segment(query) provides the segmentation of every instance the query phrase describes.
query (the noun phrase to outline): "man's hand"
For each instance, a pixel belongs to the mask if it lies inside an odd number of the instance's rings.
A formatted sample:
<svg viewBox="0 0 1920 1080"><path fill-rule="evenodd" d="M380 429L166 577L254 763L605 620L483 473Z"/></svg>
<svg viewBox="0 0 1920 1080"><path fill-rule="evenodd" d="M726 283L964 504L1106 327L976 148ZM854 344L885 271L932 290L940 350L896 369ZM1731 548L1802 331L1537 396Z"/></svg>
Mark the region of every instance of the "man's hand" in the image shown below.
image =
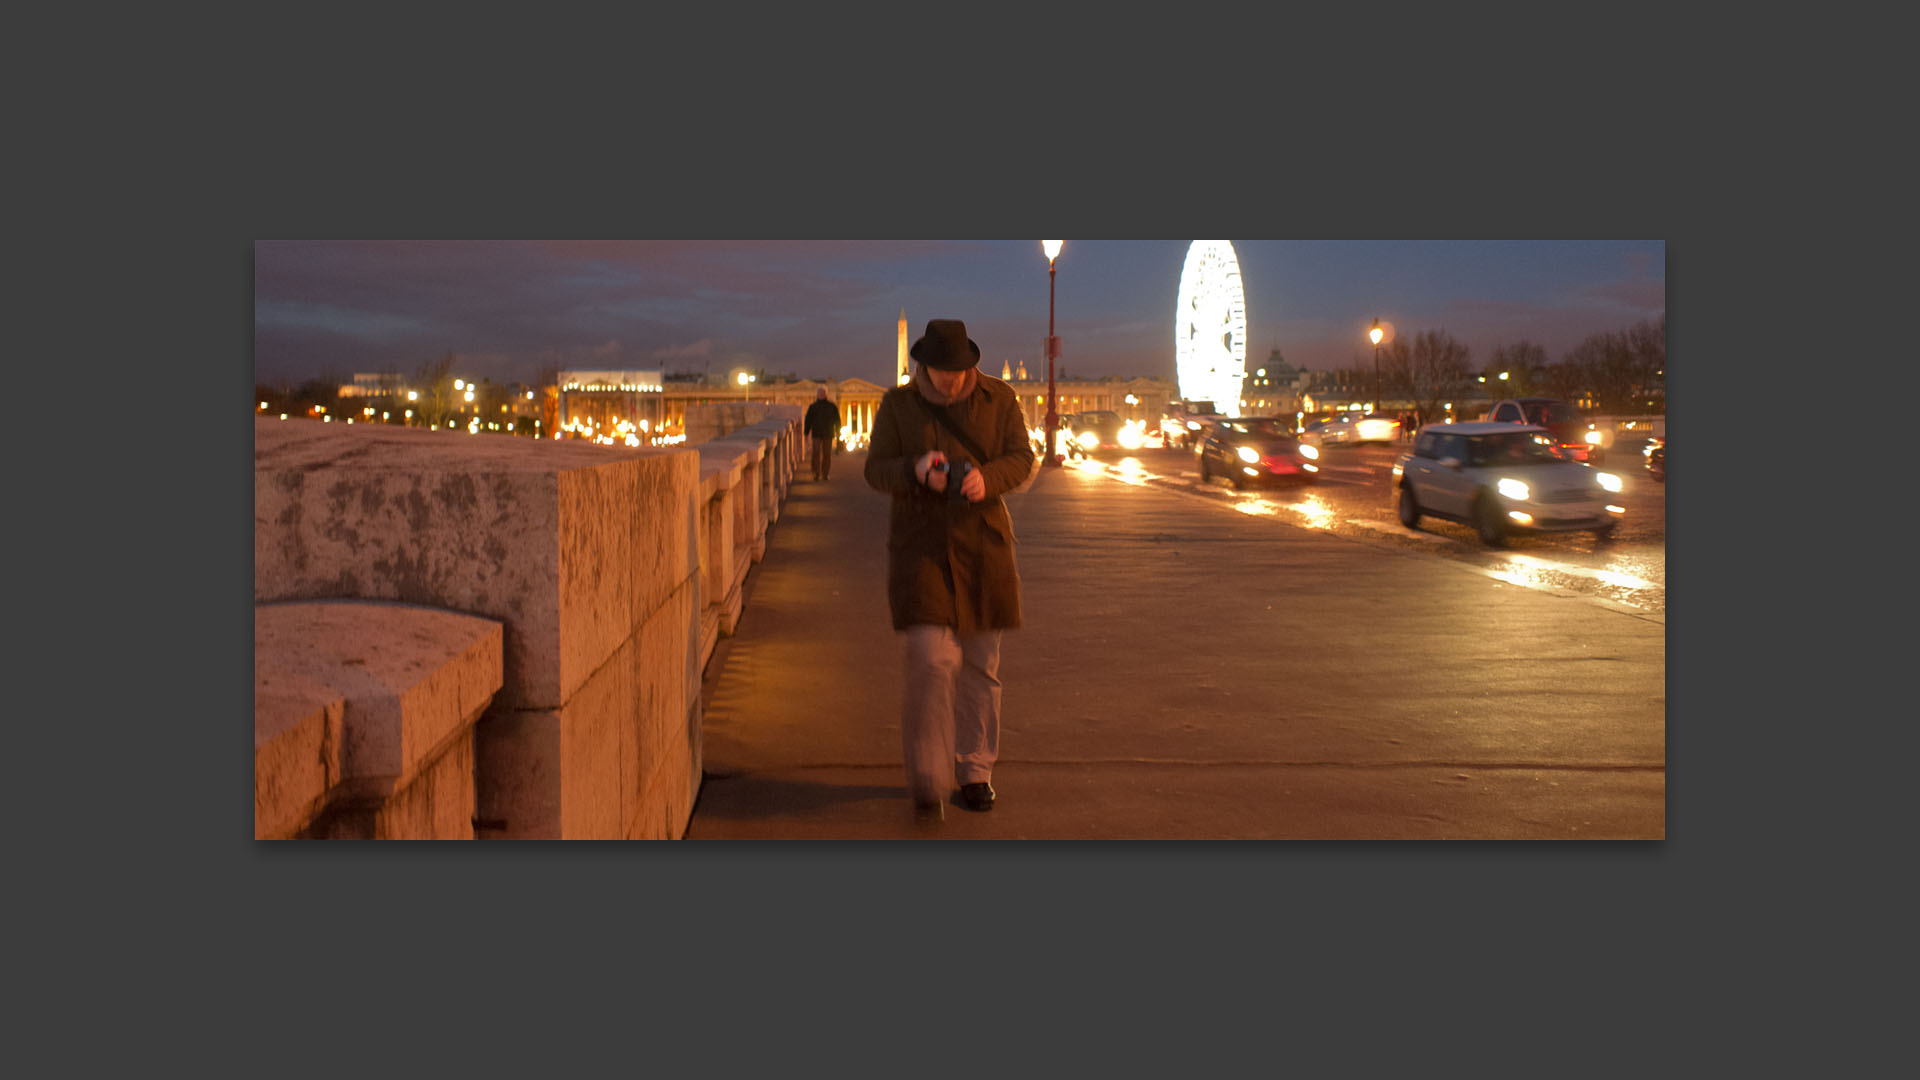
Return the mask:
<svg viewBox="0 0 1920 1080"><path fill-rule="evenodd" d="M915 473L921 482L936 492L945 492L947 477L945 470L936 471L935 466L945 464L947 460L943 452L935 450L923 454L916 462L914 467Z"/></svg>
<svg viewBox="0 0 1920 1080"><path fill-rule="evenodd" d="M983 476L980 469L976 468L968 472L961 484L960 490L963 496L970 502L978 502L985 498L985 489Z"/></svg>

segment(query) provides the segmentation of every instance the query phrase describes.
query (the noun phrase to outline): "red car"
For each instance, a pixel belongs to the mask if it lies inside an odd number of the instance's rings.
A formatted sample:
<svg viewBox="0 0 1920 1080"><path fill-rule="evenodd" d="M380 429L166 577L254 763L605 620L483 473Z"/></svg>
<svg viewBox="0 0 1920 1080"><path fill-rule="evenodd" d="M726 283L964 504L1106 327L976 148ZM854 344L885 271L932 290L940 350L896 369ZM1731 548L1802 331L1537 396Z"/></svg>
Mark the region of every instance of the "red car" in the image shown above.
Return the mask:
<svg viewBox="0 0 1920 1080"><path fill-rule="evenodd" d="M1571 405L1559 399L1539 397L1524 397L1497 402L1485 417L1486 421L1536 425L1547 430L1561 454L1570 460L1599 464L1604 460L1604 449L1596 442L1587 440L1589 430Z"/></svg>

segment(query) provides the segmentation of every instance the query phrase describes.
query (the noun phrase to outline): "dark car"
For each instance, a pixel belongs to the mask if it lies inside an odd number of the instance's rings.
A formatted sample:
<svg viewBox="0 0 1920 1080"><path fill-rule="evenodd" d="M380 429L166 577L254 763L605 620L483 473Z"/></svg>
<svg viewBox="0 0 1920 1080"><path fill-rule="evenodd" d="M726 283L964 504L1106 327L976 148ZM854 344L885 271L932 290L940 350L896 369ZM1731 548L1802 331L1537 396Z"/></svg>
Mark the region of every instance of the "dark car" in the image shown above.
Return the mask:
<svg viewBox="0 0 1920 1080"><path fill-rule="evenodd" d="M1303 442L1293 434L1291 419L1250 417L1217 421L1201 436L1196 451L1199 473L1203 483L1210 483L1214 476L1225 477L1236 488L1287 481L1312 483L1317 481L1319 450L1311 444Z"/></svg>
<svg viewBox="0 0 1920 1080"><path fill-rule="evenodd" d="M1546 429L1559 453L1571 460L1599 464L1604 460L1604 451L1597 440L1588 440L1589 429L1572 405L1560 399L1540 397L1523 397L1498 402L1489 410L1486 419L1493 422L1533 425Z"/></svg>
<svg viewBox="0 0 1920 1080"><path fill-rule="evenodd" d="M1121 450L1120 434L1125 424L1115 411L1107 410L1093 410L1075 414L1073 425L1073 441L1080 450L1088 454L1106 450Z"/></svg>
<svg viewBox="0 0 1920 1080"><path fill-rule="evenodd" d="M1665 479L1665 437L1651 437L1643 451L1646 468L1652 479L1663 483Z"/></svg>
<svg viewBox="0 0 1920 1080"><path fill-rule="evenodd" d="M1225 418L1219 414L1214 403L1209 400L1177 400L1169 403L1161 422L1164 444L1185 449L1194 448L1209 425Z"/></svg>

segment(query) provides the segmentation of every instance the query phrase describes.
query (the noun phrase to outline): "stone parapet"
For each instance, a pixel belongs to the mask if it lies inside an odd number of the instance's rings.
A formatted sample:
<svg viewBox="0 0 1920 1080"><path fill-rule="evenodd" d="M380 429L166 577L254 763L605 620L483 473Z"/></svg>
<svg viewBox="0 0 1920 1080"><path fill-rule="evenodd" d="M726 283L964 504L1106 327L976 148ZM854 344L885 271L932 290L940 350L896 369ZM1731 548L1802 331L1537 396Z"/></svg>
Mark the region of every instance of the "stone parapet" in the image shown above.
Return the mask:
<svg viewBox="0 0 1920 1080"><path fill-rule="evenodd" d="M738 402L714 402L688 406L685 414L684 429L687 445L695 445L724 437L742 429L758 425L768 420L800 422L805 410L799 406L760 402L742 401Z"/></svg>
<svg viewBox="0 0 1920 1080"><path fill-rule="evenodd" d="M765 406L774 412L698 447L639 449L388 427L256 420L255 603L357 599L433 607L493 620L501 627L501 682L466 743L416 769L412 779L444 786L466 754L476 835L483 837L676 837L683 834L700 777L699 678L719 636L737 621L746 571L759 557L800 460L798 407ZM279 823L312 813L316 790L340 788L360 750L348 745L340 707L303 694L292 702L256 701L257 758L287 761L256 780L256 819ZM354 823L363 835L400 826L370 819ZM322 749L330 744L341 752L334 764Z"/></svg>
<svg viewBox="0 0 1920 1080"><path fill-rule="evenodd" d="M269 603L255 608L256 839L296 836L414 839L471 838L474 801L471 753L472 730L502 684L502 625L497 621L412 605L359 601Z"/></svg>

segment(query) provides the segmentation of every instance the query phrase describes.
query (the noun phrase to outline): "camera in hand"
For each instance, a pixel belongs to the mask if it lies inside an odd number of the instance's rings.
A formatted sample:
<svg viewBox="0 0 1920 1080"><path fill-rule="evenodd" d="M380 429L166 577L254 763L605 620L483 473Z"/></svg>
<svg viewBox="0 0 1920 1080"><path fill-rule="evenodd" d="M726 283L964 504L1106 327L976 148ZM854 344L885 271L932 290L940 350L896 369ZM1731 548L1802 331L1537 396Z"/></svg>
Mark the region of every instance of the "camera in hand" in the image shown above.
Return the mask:
<svg viewBox="0 0 1920 1080"><path fill-rule="evenodd" d="M949 473L946 491L951 501L964 502L965 498L961 491L964 480L976 467L969 461L952 462L950 468L945 462L939 467Z"/></svg>

